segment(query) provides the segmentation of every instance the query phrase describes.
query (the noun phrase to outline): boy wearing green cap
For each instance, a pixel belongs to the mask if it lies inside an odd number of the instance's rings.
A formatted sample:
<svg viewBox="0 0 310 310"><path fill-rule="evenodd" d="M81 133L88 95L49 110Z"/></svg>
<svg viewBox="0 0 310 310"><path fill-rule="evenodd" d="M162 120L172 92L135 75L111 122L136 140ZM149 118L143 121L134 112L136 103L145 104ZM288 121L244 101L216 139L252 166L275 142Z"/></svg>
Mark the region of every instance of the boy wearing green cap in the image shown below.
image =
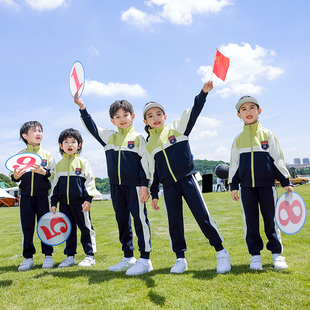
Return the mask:
<svg viewBox="0 0 310 310"><path fill-rule="evenodd" d="M232 199L238 202L240 194L240 200L244 224L244 232L246 244L249 252L252 256L250 260L250 269L257 270L262 270L262 263L260 253L263 248L263 242L259 230L259 208L263 218L265 228L265 232L268 239L267 249L272 252L274 267L277 270L288 268L284 257L280 256L283 250L280 231L276 225L274 220L275 214L275 206L277 199L277 192L275 186L275 179L279 180L282 186L288 194L292 190L289 179L290 175L286 167L285 163L279 143L275 135L269 130L265 128L259 123L258 118L262 111L256 99L250 96L244 96L239 99L236 108L238 117L244 121L243 131L234 139L231 152L229 179ZM238 196L239 184L240 190Z"/></svg>

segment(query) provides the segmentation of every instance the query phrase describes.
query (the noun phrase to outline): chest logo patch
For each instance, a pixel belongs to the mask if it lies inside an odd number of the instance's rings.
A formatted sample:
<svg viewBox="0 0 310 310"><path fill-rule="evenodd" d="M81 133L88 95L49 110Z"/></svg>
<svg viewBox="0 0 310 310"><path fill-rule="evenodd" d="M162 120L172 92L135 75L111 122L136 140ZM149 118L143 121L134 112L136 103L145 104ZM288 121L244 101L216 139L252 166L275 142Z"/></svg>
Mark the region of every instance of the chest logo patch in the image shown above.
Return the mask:
<svg viewBox="0 0 310 310"><path fill-rule="evenodd" d="M77 175L81 175L82 169L80 168L76 168L75 173Z"/></svg>
<svg viewBox="0 0 310 310"><path fill-rule="evenodd" d="M261 147L263 150L267 150L269 147L268 141L262 141L261 143Z"/></svg>
<svg viewBox="0 0 310 310"><path fill-rule="evenodd" d="M169 141L171 144L175 144L177 141L174 135L173 135L169 137L168 136Z"/></svg>
<svg viewBox="0 0 310 310"><path fill-rule="evenodd" d="M47 160L46 159L42 159L41 167L42 165L42 167L46 167L47 165Z"/></svg>
<svg viewBox="0 0 310 310"><path fill-rule="evenodd" d="M128 141L128 147L129 149L133 149L135 146L135 142L133 141Z"/></svg>

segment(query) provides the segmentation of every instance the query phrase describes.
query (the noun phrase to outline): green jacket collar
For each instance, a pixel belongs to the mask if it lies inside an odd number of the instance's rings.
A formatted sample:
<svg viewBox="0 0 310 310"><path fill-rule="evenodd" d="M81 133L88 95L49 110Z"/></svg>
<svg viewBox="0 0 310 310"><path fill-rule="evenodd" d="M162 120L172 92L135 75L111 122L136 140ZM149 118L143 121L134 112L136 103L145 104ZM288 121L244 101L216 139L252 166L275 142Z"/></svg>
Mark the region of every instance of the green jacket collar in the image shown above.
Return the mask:
<svg viewBox="0 0 310 310"><path fill-rule="evenodd" d="M63 153L63 158L66 159L74 159L75 157L79 157L79 153L78 152L72 155L69 155L65 153Z"/></svg>
<svg viewBox="0 0 310 310"><path fill-rule="evenodd" d="M119 128L118 127L118 132L121 134L126 134L130 132L132 130L134 130L133 124L132 124L126 128L123 129Z"/></svg>
<svg viewBox="0 0 310 310"><path fill-rule="evenodd" d="M247 132L251 130L253 133L253 131L256 132L261 128L262 128L261 124L257 121L256 123L249 125L244 125L243 129L246 133Z"/></svg>
<svg viewBox="0 0 310 310"><path fill-rule="evenodd" d="M31 145L27 144L27 149L26 149L27 151L37 153L39 150L40 152L41 146L42 145L35 146L35 147Z"/></svg>
<svg viewBox="0 0 310 310"><path fill-rule="evenodd" d="M151 136L162 132L166 127L165 123L164 126L163 126L159 128L157 128L149 129L149 132Z"/></svg>

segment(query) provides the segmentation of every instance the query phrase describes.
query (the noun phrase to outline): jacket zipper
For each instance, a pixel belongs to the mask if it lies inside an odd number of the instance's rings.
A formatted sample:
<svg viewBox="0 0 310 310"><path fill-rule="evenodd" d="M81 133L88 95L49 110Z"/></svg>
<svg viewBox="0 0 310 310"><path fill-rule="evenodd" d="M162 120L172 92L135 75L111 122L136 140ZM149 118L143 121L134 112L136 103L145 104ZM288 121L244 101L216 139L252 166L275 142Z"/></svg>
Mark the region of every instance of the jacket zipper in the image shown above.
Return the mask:
<svg viewBox="0 0 310 310"><path fill-rule="evenodd" d="M119 185L121 185L120 165L121 157L121 147L122 145L119 146L118 159L118 177ZM123 133L123 128L122 130L122 135Z"/></svg>
<svg viewBox="0 0 310 310"><path fill-rule="evenodd" d="M68 165L68 169L67 184L67 194L66 192L67 196L67 205L71 204L70 203L69 196L69 187L70 181L69 183L70 173L70 165L71 155L69 156Z"/></svg>
<svg viewBox="0 0 310 310"><path fill-rule="evenodd" d="M30 196L32 197L33 196L34 182L34 173L32 170L31 175L31 191ZM33 147L33 153L35 153L35 147Z"/></svg>
<svg viewBox="0 0 310 310"><path fill-rule="evenodd" d="M252 183L252 187L255 187L254 169L254 156L253 147L252 134L252 130L251 125L249 125L250 133L251 149L251 173Z"/></svg>

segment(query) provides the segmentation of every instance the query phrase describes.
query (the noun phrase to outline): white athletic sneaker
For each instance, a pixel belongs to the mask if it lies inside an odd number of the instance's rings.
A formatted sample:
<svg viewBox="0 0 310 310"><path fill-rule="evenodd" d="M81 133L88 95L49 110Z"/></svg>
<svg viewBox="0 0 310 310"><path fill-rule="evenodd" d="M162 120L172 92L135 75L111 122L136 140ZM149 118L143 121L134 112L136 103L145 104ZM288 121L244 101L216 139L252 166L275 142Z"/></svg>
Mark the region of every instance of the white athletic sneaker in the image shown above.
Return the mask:
<svg viewBox="0 0 310 310"><path fill-rule="evenodd" d="M117 272L120 271L126 271L133 266L136 262L136 261L135 257L131 257L129 258L123 257L120 262L115 265L109 267L108 270L111 271Z"/></svg>
<svg viewBox="0 0 310 310"><path fill-rule="evenodd" d="M217 260L217 273L225 273L230 271L231 269L231 263L230 265L231 260L230 256L227 250L225 249L222 250L217 252L216 256Z"/></svg>
<svg viewBox="0 0 310 310"><path fill-rule="evenodd" d="M134 276L136 275L140 275L149 272L153 270L152 264L150 260L150 259L139 258L133 266L126 271L126 275Z"/></svg>
<svg viewBox="0 0 310 310"><path fill-rule="evenodd" d="M54 261L52 256L46 256L43 263L42 268L45 269L49 268L53 268L54 264Z"/></svg>
<svg viewBox="0 0 310 310"><path fill-rule="evenodd" d="M178 258L175 263L173 267L171 268L170 273L180 274L184 273L184 271L188 270L187 262L185 258Z"/></svg>
<svg viewBox="0 0 310 310"><path fill-rule="evenodd" d="M25 259L21 264L18 269L18 271L26 271L33 267L34 267L34 262L32 258L27 258L29 259Z"/></svg>
<svg viewBox="0 0 310 310"><path fill-rule="evenodd" d="M250 260L250 269L255 270L261 270L263 269L262 266L261 256L259 255L253 255L251 259Z"/></svg>
<svg viewBox="0 0 310 310"><path fill-rule="evenodd" d="M286 262L285 263L285 258L279 254L272 254L273 261L274 265L274 269L279 270L280 270L288 268L288 266Z"/></svg>
<svg viewBox="0 0 310 310"><path fill-rule="evenodd" d="M77 265L80 267L89 267L93 265L95 265L95 260L94 256L88 255Z"/></svg>
<svg viewBox="0 0 310 310"><path fill-rule="evenodd" d="M74 256L68 256L68 258L67 256L59 266L58 264L58 268L69 267L75 264L76 263L75 260Z"/></svg>

